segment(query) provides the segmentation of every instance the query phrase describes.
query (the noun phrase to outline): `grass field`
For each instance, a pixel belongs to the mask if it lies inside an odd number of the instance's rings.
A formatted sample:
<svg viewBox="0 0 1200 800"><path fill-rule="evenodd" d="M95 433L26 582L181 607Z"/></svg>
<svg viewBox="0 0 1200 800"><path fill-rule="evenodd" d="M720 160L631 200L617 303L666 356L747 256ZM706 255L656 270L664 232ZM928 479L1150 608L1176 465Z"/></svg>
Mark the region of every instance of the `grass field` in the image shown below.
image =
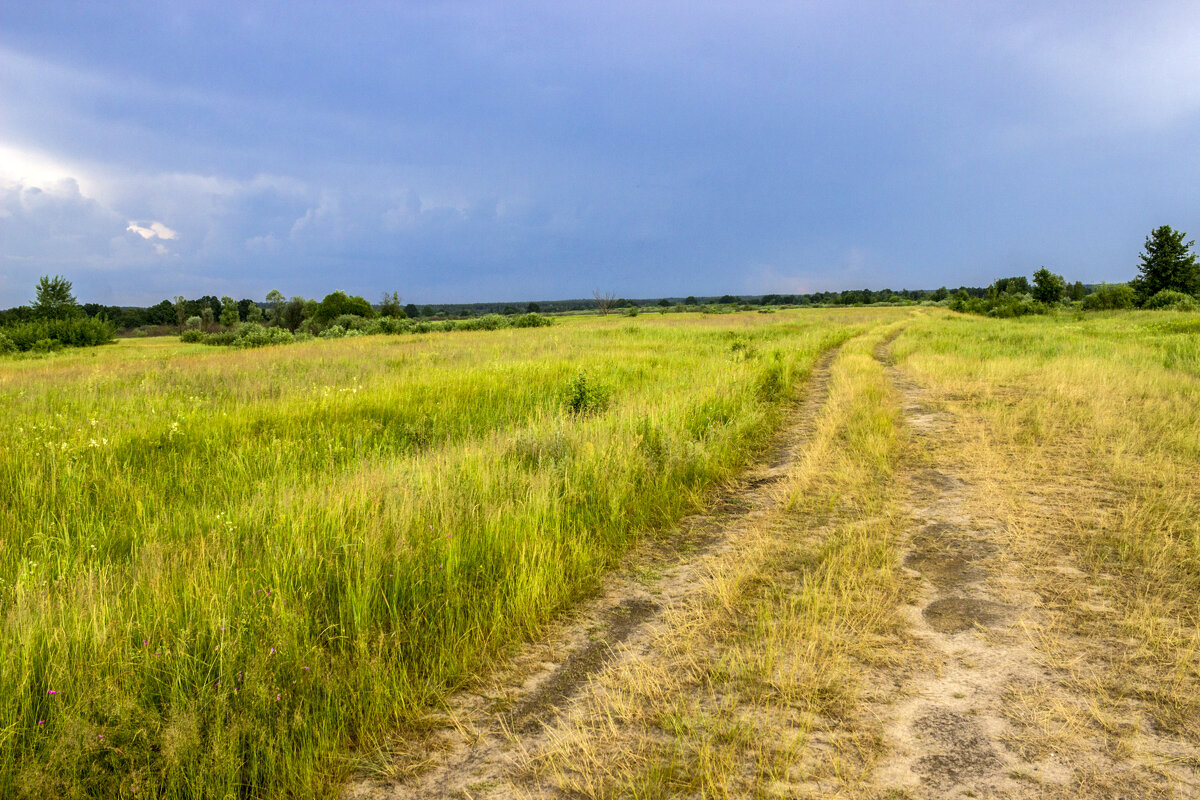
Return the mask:
<svg viewBox="0 0 1200 800"><path fill-rule="evenodd" d="M705 490L751 459L817 354L867 325L863 313L571 321L546 329L322 342L247 352L226 352L153 340L0 365L0 602L6 623L0 636L0 796L260 797L329 795L346 768L342 759L463 681L592 587L630 543L698 506Z"/></svg>
<svg viewBox="0 0 1200 800"><path fill-rule="evenodd" d="M1075 795L1104 797L1169 789L1200 744L1200 316L1167 311L994 320L931 309L851 309L732 315L567 319L549 328L352 339L234 352L151 339L0 364L0 602L0 797L334 797L361 755L503 661L555 615L591 594L626 552L710 503L710 491L756 460L823 352L842 345L807 442L779 489L783 503L715 559L689 608L671 612L663 646L676 660L622 666L585 705L604 730L566 720L547 746L524 755L525 775L595 796L874 796L896 745L885 711L932 669L905 615L928 589L904 563L920 541L917 505L934 503L918 476L934 469L953 477L954 514L988 532L989 574L1010 608L1037 611L995 642L1052 670L1053 682L996 687L997 721L1019 759L1071 761ZM923 431L914 404L951 422ZM717 674L725 705L704 701Z"/></svg>

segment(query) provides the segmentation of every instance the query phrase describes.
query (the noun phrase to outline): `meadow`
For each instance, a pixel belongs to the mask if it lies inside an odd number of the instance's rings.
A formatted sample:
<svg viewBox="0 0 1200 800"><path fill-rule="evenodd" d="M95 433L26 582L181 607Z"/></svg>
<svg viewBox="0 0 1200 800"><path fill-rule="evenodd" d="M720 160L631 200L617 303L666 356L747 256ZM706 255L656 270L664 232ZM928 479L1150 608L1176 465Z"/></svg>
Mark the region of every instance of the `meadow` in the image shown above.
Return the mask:
<svg viewBox="0 0 1200 800"><path fill-rule="evenodd" d="M998 545L990 568L1024 587L1013 608L1034 598L1021 643L1058 676L1051 685L1005 687L1002 704L1015 749L1031 760L1047 752L1103 774L1120 756L1138 795L1167 773L1130 721L1131 708L1194 757L1200 738L1200 604L1200 315L1170 311L985 319L932 308L854 308L710 316L686 315L559 319L552 327L341 339L238 352L153 338L0 363L0 797L329 798L393 732L418 726L456 689L478 680L597 587L631 549L668 532L751 465L789 414L821 355L841 345L805 449L779 490L785 502L718 558L692 607L669 617L677 664L642 663L607 681L611 694L587 706L604 731L580 723L528 758L529 774L596 796L764 796L800 767L825 781L813 796L867 795L889 748L884 709L927 666L902 611L921 591L903 563L915 540L910 484L930 469L956 469L959 495ZM914 435L899 380L920 386L921 404L955 422L933 440ZM728 710L695 701L719 675ZM645 722L649 731L632 743L622 719ZM1078 797L1100 783L1077 780ZM883 697L871 685L898 686Z"/></svg>
<svg viewBox="0 0 1200 800"><path fill-rule="evenodd" d="M6 621L0 635L0 796L242 797L331 796L350 764L347 758L462 683L592 588L629 545L703 504L706 490L735 473L774 427L817 355L868 325L863 312L572 320L548 328L321 341L236 353L166 340L127 340L102 348L0 363L0 604Z"/></svg>

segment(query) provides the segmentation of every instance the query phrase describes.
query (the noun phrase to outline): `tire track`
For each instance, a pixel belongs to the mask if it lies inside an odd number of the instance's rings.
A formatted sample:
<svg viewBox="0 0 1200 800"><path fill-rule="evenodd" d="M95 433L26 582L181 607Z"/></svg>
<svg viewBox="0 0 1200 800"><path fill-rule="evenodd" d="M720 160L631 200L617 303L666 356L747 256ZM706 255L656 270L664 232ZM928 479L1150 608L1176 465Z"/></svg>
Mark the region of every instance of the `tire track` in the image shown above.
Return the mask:
<svg viewBox="0 0 1200 800"><path fill-rule="evenodd" d="M526 646L482 687L450 697L444 714L431 722L436 730L413 741L398 741L375 770L381 777L359 779L348 786L343 796L349 800L399 800L414 798L511 796L504 788L518 758L545 736L544 728L575 701L595 675L621 658L655 659L651 643L664 610L687 601L699 581L704 555L727 548L747 526L782 505L776 485L795 464L828 397L831 365L840 347L827 350L815 363L801 402L768 449L768 458L745 471L737 484L717 494L711 511L683 519L668 542L658 542L647 552L635 553L627 566L610 577L602 593L555 626L538 641Z"/></svg>
<svg viewBox="0 0 1200 800"><path fill-rule="evenodd" d="M973 797L1021 797L1064 789L1070 773L1066 765L1051 760L1036 763L1023 760L1004 746L1006 723L1002 712L1006 690L1015 682L1031 687L1047 679L1035 653L1021 637L1010 635L1010 628L1036 614L1036 598L1020 581L1003 556L997 531L976 515L969 488L953 464L937 462L937 467L911 471L908 477L909 513L920 526L910 537L902 563L922 581L917 603L907 609L911 629L934 659L935 670L917 677L907 698L893 706L885 735L891 755L875 773L878 790L928 798ZM922 389L896 368L889 357L889 339L875 350L900 398L903 417L915 448L935 453L937 442L956 421L947 412L931 410ZM1009 601L1022 596L1021 612Z"/></svg>

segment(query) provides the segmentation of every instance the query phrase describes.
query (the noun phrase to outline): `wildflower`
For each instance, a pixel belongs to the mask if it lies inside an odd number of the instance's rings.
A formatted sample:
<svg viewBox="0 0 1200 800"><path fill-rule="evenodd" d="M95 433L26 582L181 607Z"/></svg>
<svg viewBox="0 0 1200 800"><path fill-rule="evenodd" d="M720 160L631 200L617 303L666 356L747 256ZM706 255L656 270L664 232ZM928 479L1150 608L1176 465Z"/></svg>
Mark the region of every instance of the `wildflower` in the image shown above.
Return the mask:
<svg viewBox="0 0 1200 800"><path fill-rule="evenodd" d="M48 695L57 695L59 692L55 690L48 690Z"/></svg>
<svg viewBox="0 0 1200 800"><path fill-rule="evenodd" d="M44 725L45 721L46 720L40 720L36 723L39 725Z"/></svg>

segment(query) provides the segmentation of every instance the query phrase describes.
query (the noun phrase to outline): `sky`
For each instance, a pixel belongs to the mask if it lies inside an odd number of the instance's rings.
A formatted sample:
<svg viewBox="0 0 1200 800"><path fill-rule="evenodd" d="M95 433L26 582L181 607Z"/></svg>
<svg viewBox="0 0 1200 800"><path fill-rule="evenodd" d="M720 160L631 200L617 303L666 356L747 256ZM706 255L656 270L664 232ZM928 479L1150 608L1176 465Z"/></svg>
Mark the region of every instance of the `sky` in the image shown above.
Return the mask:
<svg viewBox="0 0 1200 800"><path fill-rule="evenodd" d="M646 297L977 285L1047 267L1074 282L1132 279L1145 236L1159 224L1200 232L1200 4L1171 2L883 2L567 0L332 2L75 2L0 0L0 308L29 302L39 275L63 275L81 301L143 306L180 294L263 298L269 290L318 298L338 288L377 301L384 291L417 303L531 300L612 295Z"/></svg>

